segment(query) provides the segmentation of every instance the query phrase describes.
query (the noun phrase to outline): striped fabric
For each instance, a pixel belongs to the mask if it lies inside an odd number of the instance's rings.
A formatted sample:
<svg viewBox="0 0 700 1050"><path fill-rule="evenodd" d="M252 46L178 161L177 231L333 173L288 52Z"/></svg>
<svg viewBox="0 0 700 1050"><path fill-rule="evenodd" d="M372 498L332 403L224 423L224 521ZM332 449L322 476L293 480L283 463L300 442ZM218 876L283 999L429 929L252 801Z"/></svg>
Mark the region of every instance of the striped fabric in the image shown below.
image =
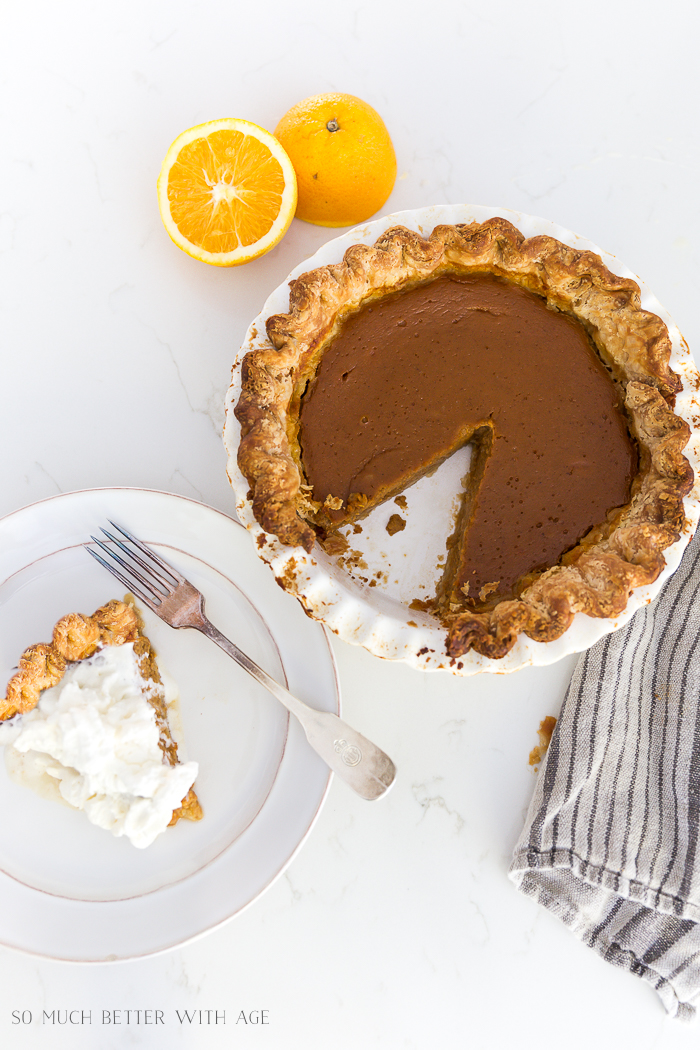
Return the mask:
<svg viewBox="0 0 700 1050"><path fill-rule="evenodd" d="M560 917L577 935L605 959L638 975L656 988L669 1014L686 1019L695 1016L694 1002L700 994L700 850L698 842L700 819L700 532L657 601L637 613L627 627L604 639L581 657L569 687L513 859L510 876L518 888Z"/></svg>

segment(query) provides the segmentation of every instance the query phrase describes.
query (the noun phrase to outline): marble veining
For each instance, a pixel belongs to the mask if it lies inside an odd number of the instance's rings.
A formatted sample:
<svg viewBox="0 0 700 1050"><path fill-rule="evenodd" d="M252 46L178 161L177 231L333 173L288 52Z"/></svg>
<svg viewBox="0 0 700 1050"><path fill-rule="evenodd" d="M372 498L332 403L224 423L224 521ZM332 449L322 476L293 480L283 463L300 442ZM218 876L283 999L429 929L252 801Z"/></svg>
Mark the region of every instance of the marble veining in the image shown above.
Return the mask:
<svg viewBox="0 0 700 1050"><path fill-rule="evenodd" d="M295 221L277 249L248 266L221 272L188 259L168 240L158 215L154 184L168 144L184 128L222 115L243 116L272 130L289 105L316 92L338 90L363 96L382 113L394 141L400 174L385 211L461 202L508 207L546 216L608 248L647 281L697 352L700 218L696 202L700 147L695 129L700 73L695 53L700 17L694 6L641 0L633 7L591 0L585 5L447 0L432 5L349 2L332 10L320 0L252 5L155 0L113 8L68 0L7 7L0 44L4 160L0 173L2 515L61 491L119 484L170 490L235 514L220 437L231 361L251 319L289 271L338 232ZM651 990L593 957L561 924L515 892L505 873L535 782L527 759L542 717L557 713L575 660L515 674L460 680L389 664L333 639L346 718L386 749L398 765L398 781L387 799L367 805L335 782L307 841L281 876L232 922L162 956L87 967L31 957L0 946L0 1046L13 1050L282 1048L286 1050L449 1050L513 1046L533 1050L553 1031L570 1049L684 1050L697 1047L698 1029L667 1021ZM303 615L293 599L279 591L288 617Z"/></svg>

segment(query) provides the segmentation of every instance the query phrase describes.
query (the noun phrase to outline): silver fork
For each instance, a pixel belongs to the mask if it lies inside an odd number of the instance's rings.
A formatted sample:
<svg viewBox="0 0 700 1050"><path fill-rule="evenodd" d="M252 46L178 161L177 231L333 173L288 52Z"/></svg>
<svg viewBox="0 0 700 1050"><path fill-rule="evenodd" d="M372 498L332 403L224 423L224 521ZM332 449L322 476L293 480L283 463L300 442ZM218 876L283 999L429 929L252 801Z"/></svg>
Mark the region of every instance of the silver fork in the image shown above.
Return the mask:
<svg viewBox="0 0 700 1050"><path fill-rule="evenodd" d="M109 524L121 534L122 539L104 529L100 530L114 546L110 547L95 535L90 538L109 557L108 562L86 543L85 549L153 612L173 628L192 627L207 636L277 698L300 722L312 747L335 773L365 799L372 800L384 794L394 781L395 767L391 759L375 745L335 715L311 708L288 692L211 624L204 612L204 599L201 593L175 569L123 528L110 520ZM127 557L128 561L116 551L115 546Z"/></svg>

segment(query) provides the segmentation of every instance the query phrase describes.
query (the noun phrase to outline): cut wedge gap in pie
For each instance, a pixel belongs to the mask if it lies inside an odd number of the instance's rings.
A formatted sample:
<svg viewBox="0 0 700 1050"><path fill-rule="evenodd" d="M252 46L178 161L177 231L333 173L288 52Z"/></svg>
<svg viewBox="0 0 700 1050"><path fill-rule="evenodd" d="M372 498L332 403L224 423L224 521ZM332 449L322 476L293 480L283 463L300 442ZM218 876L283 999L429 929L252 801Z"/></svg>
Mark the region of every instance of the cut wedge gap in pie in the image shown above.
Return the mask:
<svg viewBox="0 0 700 1050"><path fill-rule="evenodd" d="M118 836L125 835L140 849L151 844L160 833L181 818L198 821L203 812L193 786L199 768L195 762L181 763L169 722L165 691L154 652L132 600L128 597L123 601L112 600L88 617L74 612L56 623L51 643L35 644L25 651L0 703L0 742L6 744L6 765L15 778L40 792L84 811L90 821Z"/></svg>
<svg viewBox="0 0 700 1050"><path fill-rule="evenodd" d="M663 550L677 539L684 522L683 499L693 480L683 452L690 429L672 410L680 382L669 366L671 343L664 322L641 308L637 284L610 273L597 255L574 250L550 237L525 238L503 218L479 224L437 227L428 239L397 226L371 247L356 244L339 263L304 274L292 284L289 313L268 319L269 346L246 356L242 368L242 394L236 412L243 428L238 463L250 482L257 521L285 542L307 548L406 488L470 441L473 447L472 465L434 607L447 629L447 652L455 658L471 649L496 659L506 654L521 632L538 641L550 641L564 633L576 612L609 617L624 610L631 590L656 578L664 565Z"/></svg>

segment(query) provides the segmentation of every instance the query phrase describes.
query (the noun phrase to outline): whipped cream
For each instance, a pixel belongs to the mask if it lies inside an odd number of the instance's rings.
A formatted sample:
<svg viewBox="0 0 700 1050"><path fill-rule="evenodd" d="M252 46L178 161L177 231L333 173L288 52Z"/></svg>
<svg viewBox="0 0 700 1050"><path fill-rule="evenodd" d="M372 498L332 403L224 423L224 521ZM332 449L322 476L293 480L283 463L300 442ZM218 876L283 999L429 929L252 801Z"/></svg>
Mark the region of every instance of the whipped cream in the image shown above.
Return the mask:
<svg viewBox="0 0 700 1050"><path fill-rule="evenodd" d="M62 799L75 808L84 810L89 820L117 836L126 835L139 849L150 845L166 827L199 773L196 761L169 766L158 745L159 735L155 711L146 696L163 693L155 683L143 681L132 643L105 647L88 659L70 665L59 684L43 692L37 707L3 726L0 741L26 757L21 761L18 754L7 762L8 770L24 771L27 783L48 777L54 778Z"/></svg>

